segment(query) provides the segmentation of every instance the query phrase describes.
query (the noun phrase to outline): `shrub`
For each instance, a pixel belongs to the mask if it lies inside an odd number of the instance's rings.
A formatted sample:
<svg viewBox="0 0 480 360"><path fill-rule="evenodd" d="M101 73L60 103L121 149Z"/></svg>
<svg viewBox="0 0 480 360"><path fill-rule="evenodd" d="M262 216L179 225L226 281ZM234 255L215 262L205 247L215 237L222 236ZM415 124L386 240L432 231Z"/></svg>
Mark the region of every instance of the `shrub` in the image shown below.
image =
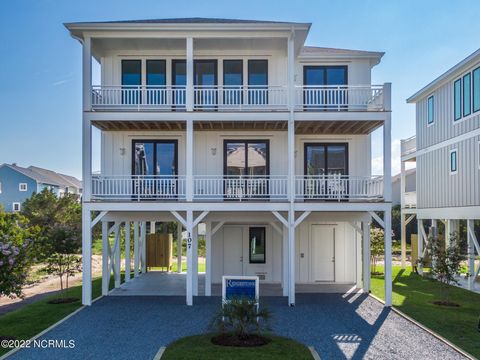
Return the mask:
<svg viewBox="0 0 480 360"><path fill-rule="evenodd" d="M22 288L25 284L27 279L28 271L30 264L28 253L29 248L31 245L31 240L26 239L20 247L14 244L6 237L2 238L0 241L0 296L4 296L13 297L17 296L23 298Z"/></svg>

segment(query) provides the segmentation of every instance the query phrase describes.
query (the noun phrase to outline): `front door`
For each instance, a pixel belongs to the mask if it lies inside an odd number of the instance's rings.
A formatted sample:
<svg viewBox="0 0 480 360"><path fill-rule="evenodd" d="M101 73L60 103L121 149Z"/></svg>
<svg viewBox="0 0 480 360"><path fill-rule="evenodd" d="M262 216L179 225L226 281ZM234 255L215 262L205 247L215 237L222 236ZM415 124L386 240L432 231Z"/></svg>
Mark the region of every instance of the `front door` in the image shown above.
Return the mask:
<svg viewBox="0 0 480 360"><path fill-rule="evenodd" d="M335 281L335 226L331 225L312 225L312 232L311 273L312 275L311 280L317 282L331 282Z"/></svg>
<svg viewBox="0 0 480 360"><path fill-rule="evenodd" d="M223 259L224 268L223 275L243 275L243 231L242 227L232 227L228 226L224 228L224 240Z"/></svg>

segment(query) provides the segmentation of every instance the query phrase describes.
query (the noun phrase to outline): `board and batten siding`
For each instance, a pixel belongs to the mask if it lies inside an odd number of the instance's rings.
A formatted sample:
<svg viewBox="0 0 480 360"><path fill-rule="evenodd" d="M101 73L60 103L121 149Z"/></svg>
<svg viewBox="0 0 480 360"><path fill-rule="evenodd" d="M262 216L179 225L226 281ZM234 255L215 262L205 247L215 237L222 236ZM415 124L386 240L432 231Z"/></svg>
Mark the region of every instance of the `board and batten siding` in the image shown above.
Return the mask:
<svg viewBox="0 0 480 360"><path fill-rule="evenodd" d="M453 207L476 206L480 206L480 190L479 145L480 137L475 137L435 150L427 152L417 157L417 208L432 208ZM457 164L458 170L456 174L450 174L450 151L457 148Z"/></svg>

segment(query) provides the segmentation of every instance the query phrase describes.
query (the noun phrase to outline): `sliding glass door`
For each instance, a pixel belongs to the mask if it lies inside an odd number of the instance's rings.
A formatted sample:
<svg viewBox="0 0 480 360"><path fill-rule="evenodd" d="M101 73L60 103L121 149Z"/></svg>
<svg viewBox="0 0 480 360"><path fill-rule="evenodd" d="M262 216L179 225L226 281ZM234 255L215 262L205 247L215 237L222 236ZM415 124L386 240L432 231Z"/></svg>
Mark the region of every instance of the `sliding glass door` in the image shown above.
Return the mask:
<svg viewBox="0 0 480 360"><path fill-rule="evenodd" d="M185 109L186 101L186 60L172 60L172 75L173 95L172 100L175 105L173 108L174 110L179 109Z"/></svg>
<svg viewBox="0 0 480 360"><path fill-rule="evenodd" d="M141 78L141 60L122 60L121 67L122 74L121 78L122 84L122 104L130 105L134 105L138 104L141 100L141 96L139 91L138 91L142 83Z"/></svg>
<svg viewBox="0 0 480 360"><path fill-rule="evenodd" d="M134 184L135 196L150 198L164 198L175 197L177 193L177 180L176 176L178 173L178 144L177 140L133 140L132 168L132 172Z"/></svg>
<svg viewBox="0 0 480 360"><path fill-rule="evenodd" d="M304 94L304 100L305 110L325 110L343 108L348 102L347 95L347 89L341 85L347 85L347 66L304 66Z"/></svg>
<svg viewBox="0 0 480 360"><path fill-rule="evenodd" d="M166 60L146 60L146 74L147 96L147 103L151 105L161 105L166 104L166 93L165 89L166 83Z"/></svg>
<svg viewBox="0 0 480 360"><path fill-rule="evenodd" d="M223 96L223 105L239 105L243 103L243 92L242 88L243 84L243 60L223 60L223 83L224 87Z"/></svg>
<svg viewBox="0 0 480 360"><path fill-rule="evenodd" d="M255 105L264 104L268 104L268 60L248 60L248 83L249 87L248 92L248 98L249 104Z"/></svg>
<svg viewBox="0 0 480 360"><path fill-rule="evenodd" d="M268 197L269 154L269 144L268 140L225 140L224 145L224 170L225 178L224 185L225 197L229 199L247 199L250 197Z"/></svg>
<svg viewBox="0 0 480 360"><path fill-rule="evenodd" d="M198 108L206 110L209 109L216 109L217 103L217 93L216 89L217 83L217 60L194 60L194 85L196 85L195 98L195 103Z"/></svg>

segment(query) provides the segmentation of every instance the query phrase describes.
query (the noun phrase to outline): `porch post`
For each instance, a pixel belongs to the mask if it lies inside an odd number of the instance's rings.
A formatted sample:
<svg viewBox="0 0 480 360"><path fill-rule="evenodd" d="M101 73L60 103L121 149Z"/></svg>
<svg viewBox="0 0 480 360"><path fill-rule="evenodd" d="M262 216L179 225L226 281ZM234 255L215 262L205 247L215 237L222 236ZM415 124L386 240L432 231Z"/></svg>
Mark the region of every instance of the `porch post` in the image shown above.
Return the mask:
<svg viewBox="0 0 480 360"><path fill-rule="evenodd" d="M141 226L141 272L144 273L146 272L146 222L144 221Z"/></svg>
<svg viewBox="0 0 480 360"><path fill-rule="evenodd" d="M130 221L126 221L128 222L125 222L125 270L125 281L127 282L131 280L131 269L130 248L130 235L131 225Z"/></svg>
<svg viewBox="0 0 480 360"><path fill-rule="evenodd" d="M193 244L192 249L193 255L192 259L193 273L193 296L198 296L198 225L193 227L192 232L192 236Z"/></svg>
<svg viewBox="0 0 480 360"><path fill-rule="evenodd" d="M355 257L356 263L356 286L358 289L363 288L363 278L362 273L363 275L362 260L362 247L363 235L363 231L359 231L361 230L361 223L359 222L355 222L356 229L354 229L355 239L356 259Z"/></svg>
<svg viewBox="0 0 480 360"><path fill-rule="evenodd" d="M134 220L133 224L134 234L134 278L138 277L139 273L139 235L138 222Z"/></svg>
<svg viewBox="0 0 480 360"><path fill-rule="evenodd" d="M193 149L193 141L194 143L193 134L193 120L189 117L186 122L186 200L190 203L193 199L193 156L194 158Z"/></svg>
<svg viewBox="0 0 480 360"><path fill-rule="evenodd" d="M193 253L192 244L193 220L193 210L187 210L186 215L186 222L187 240L186 238L187 249L186 253L187 257L187 265L186 288L186 304L190 306L193 305L193 261L192 257Z"/></svg>
<svg viewBox="0 0 480 360"><path fill-rule="evenodd" d="M109 282L110 278L109 265L109 254L108 231L108 221L102 221L102 278L102 295L107 295L109 290Z"/></svg>
<svg viewBox="0 0 480 360"><path fill-rule="evenodd" d="M475 259L474 236L475 238L474 229L474 221L471 219L467 219L467 242L468 272L469 276L468 281L468 289L473 291L475 280Z"/></svg>
<svg viewBox="0 0 480 360"><path fill-rule="evenodd" d="M384 100L385 117L383 129L383 152L384 182L384 201L391 204L392 198L391 169L391 83L385 83L383 92Z"/></svg>
<svg viewBox="0 0 480 360"><path fill-rule="evenodd" d="M288 299L290 307L295 305L295 213L292 205L288 215L289 233L289 244L288 248L289 256L289 287L288 285L289 293L289 297Z"/></svg>
<svg viewBox="0 0 480 360"><path fill-rule="evenodd" d="M206 227L205 240L206 247L205 280L205 296L211 296L211 285L212 263L212 258L211 254L212 248L211 249L212 238L211 229L212 231L211 222L212 221L208 221L205 223Z"/></svg>
<svg viewBox="0 0 480 360"><path fill-rule="evenodd" d="M362 234L363 248L363 288L364 292L369 293L370 291L370 281L371 275L370 264L371 260L370 251L370 221L362 221L362 225L363 235Z"/></svg>
<svg viewBox="0 0 480 360"><path fill-rule="evenodd" d="M82 200L84 202L89 202L91 199L91 176L92 162L91 129L91 122L83 116L82 139L82 147L83 151L82 160L83 189ZM86 37L83 41L83 62L82 60L83 68L83 81L82 85L83 89L83 112L91 111L91 67L92 69L91 60L91 37Z"/></svg>
<svg viewBox="0 0 480 360"><path fill-rule="evenodd" d="M289 233L288 229L284 224L282 228L283 229L283 233L282 240L283 238L282 249L282 258L283 256L282 265L282 287L283 293L282 293L285 297L289 295L288 288L289 281L288 280L289 269L288 264L289 259L288 252L288 245Z"/></svg>
<svg viewBox="0 0 480 360"><path fill-rule="evenodd" d="M401 268L404 269L406 268L406 220L406 216L401 209Z"/></svg>
<svg viewBox="0 0 480 360"><path fill-rule="evenodd" d="M193 37L187 37L186 40L186 111L193 111L194 103L194 71L193 48Z"/></svg>
<svg viewBox="0 0 480 360"><path fill-rule="evenodd" d="M451 241L451 235L453 231L453 221L455 220L449 219L446 220L445 229L445 235L444 233L445 241L445 246L447 249L450 245Z"/></svg>
<svg viewBox="0 0 480 360"><path fill-rule="evenodd" d="M388 210L384 212L384 222L385 226L384 233L384 273L385 295L385 306L390 307L392 304L392 229L391 222L392 224L391 206L388 206Z"/></svg>
<svg viewBox="0 0 480 360"><path fill-rule="evenodd" d="M155 232L156 228L156 223L155 221L151 221L150 224L150 234L155 234L156 230Z"/></svg>
<svg viewBox="0 0 480 360"><path fill-rule="evenodd" d="M121 262L120 244L121 240L121 223L117 223L115 227L115 232L114 251L113 249L114 255L114 269L115 267L114 276L114 282L115 288L121 287L120 286L121 280L121 276L120 272L121 268L120 264Z"/></svg>
<svg viewBox="0 0 480 360"><path fill-rule="evenodd" d="M423 220L418 218L417 223L417 259L420 260L423 256L423 248L424 244L423 233ZM419 262L417 266L417 270L420 275L424 274L423 273L423 265Z"/></svg>
<svg viewBox="0 0 480 360"><path fill-rule="evenodd" d="M91 238L91 214L89 208L83 203L82 214L82 263L83 267L82 278L82 305L91 305L92 299L92 287L91 264L92 243Z"/></svg>
<svg viewBox="0 0 480 360"><path fill-rule="evenodd" d="M182 236L182 229L183 231L182 224L179 222L177 222L177 272L180 273L182 272L182 245L183 241Z"/></svg>

